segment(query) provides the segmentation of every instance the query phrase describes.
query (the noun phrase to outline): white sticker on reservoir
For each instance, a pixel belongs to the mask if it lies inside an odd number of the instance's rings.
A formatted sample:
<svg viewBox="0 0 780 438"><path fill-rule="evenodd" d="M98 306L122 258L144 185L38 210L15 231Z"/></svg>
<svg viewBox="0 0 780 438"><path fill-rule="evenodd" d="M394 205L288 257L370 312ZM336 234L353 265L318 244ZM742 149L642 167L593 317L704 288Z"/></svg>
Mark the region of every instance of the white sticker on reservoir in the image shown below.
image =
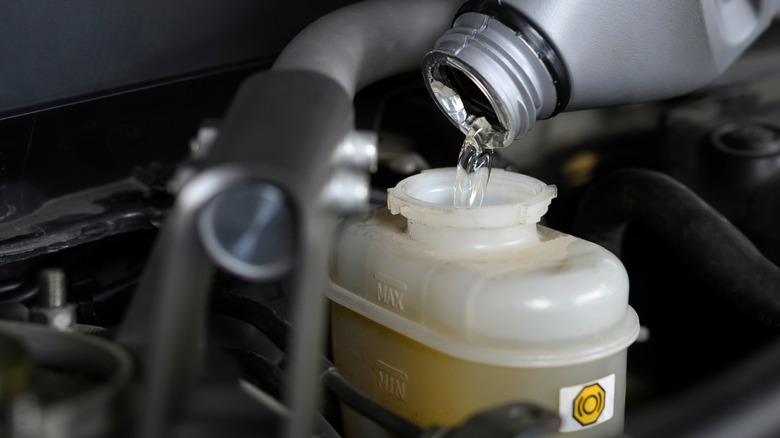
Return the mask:
<svg viewBox="0 0 780 438"><path fill-rule="evenodd" d="M561 420L560 432L573 432L589 428L607 421L613 417L614 413L615 379L616 375L612 374L598 380L574 386L560 388L559 399L559 413Z"/></svg>

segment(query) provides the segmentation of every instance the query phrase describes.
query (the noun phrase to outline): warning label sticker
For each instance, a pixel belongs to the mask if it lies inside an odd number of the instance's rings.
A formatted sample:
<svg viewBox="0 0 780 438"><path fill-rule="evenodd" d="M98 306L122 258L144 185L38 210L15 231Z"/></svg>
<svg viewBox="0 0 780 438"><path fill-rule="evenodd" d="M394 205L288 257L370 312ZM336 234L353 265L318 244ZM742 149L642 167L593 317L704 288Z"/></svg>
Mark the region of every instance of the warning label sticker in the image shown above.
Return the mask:
<svg viewBox="0 0 780 438"><path fill-rule="evenodd" d="M578 385L560 388L559 399L559 413L561 420L560 432L572 432L586 429L607 421L613 417L614 411L615 376L612 374L598 380Z"/></svg>

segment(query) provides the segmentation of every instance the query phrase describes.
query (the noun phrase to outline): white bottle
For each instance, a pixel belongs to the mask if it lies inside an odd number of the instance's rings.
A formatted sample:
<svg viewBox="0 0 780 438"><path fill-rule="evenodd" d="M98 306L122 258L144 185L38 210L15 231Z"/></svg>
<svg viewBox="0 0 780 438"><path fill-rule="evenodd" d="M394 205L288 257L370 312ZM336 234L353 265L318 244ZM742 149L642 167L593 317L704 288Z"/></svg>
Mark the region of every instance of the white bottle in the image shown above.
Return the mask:
<svg viewBox="0 0 780 438"><path fill-rule="evenodd" d="M478 412L510 401L529 401L560 413L562 437L613 437L622 436L625 392L626 350L639 334L638 316L628 304L628 279L621 261L600 246L537 224L556 194L556 188L528 176L497 170L493 171L482 208L457 208L452 205L454 169L435 169L406 179L389 191L388 210L378 208L367 217L348 218L339 232L332 267L332 282L328 295L332 302L332 339L335 364L351 384L392 410L426 427L435 424L455 426ZM350 437L377 436L376 425L347 411L345 429Z"/></svg>

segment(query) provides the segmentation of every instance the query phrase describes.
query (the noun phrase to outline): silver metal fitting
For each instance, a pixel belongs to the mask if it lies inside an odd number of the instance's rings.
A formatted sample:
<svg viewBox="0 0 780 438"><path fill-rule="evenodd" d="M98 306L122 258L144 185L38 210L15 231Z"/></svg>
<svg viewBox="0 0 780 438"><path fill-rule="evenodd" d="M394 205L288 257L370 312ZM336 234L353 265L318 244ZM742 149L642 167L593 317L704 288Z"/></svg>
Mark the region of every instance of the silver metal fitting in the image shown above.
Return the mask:
<svg viewBox="0 0 780 438"><path fill-rule="evenodd" d="M265 281L286 274L292 267L294 254L295 240L294 217L286 194L274 185L258 181L230 188L216 195L199 213L198 228L202 243L214 262L228 271L243 278L255 281Z"/></svg>
<svg viewBox="0 0 780 438"><path fill-rule="evenodd" d="M190 153L190 161L185 163L177 169L177 171L169 181L166 188L170 195L177 195L184 185L197 174L199 170L193 163L204 159L209 153L215 144L219 134L219 128L216 122L207 123L200 127L195 137L190 139L189 145Z"/></svg>
<svg viewBox="0 0 780 438"><path fill-rule="evenodd" d="M72 305L64 305L66 306L49 308L43 307L33 307L30 312L30 321L46 325L60 331L71 331L75 325L75 307Z"/></svg>
<svg viewBox="0 0 780 438"><path fill-rule="evenodd" d="M370 187L370 176L363 171L345 168L335 170L329 182L324 189L322 195L323 201L327 208L339 214L349 214L365 210L369 207Z"/></svg>
<svg viewBox="0 0 780 438"><path fill-rule="evenodd" d="M219 133L219 128L214 125L207 124L200 127L196 135L196 137L190 140L190 151L194 159L200 159L207 155L216 141Z"/></svg>
<svg viewBox="0 0 780 438"><path fill-rule="evenodd" d="M377 145L378 139L376 132L365 130L355 130L350 132L334 152L333 157L333 164L338 167L348 167L366 171L373 173L377 171L378 155L378 149Z"/></svg>
<svg viewBox="0 0 780 438"><path fill-rule="evenodd" d="M47 268L40 271L38 275L39 283L39 290L37 298L37 302L38 306L51 308L60 307L66 304L67 299L66 292L65 274L62 270L55 268Z"/></svg>
<svg viewBox="0 0 780 438"><path fill-rule="evenodd" d="M367 172L374 173L378 167L378 140L376 132L363 130L352 130L336 148L331 158L331 163L333 170L330 180L321 193L322 202L328 209L338 214L349 214L364 210L368 207L370 192L370 178Z"/></svg>
<svg viewBox="0 0 780 438"><path fill-rule="evenodd" d="M36 305L30 309L30 321L46 325L60 331L72 331L76 322L75 310L75 306L67 303L67 292L64 272L56 268L47 268L39 271L39 288Z"/></svg>

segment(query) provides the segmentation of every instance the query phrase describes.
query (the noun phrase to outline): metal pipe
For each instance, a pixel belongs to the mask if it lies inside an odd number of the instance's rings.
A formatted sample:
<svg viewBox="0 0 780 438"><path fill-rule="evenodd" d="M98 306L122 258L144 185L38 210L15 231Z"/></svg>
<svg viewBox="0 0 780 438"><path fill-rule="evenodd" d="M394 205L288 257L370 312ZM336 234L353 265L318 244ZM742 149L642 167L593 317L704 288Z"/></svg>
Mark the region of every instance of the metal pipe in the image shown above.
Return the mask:
<svg viewBox="0 0 780 438"><path fill-rule="evenodd" d="M273 65L274 70L300 70L320 73L338 82L351 98L364 86L389 76L421 68L422 56L434 46L437 38L449 28L455 15L463 0L371 0L351 5L324 16L304 29L286 46Z"/></svg>
<svg viewBox="0 0 780 438"><path fill-rule="evenodd" d="M351 101L362 87L392 75L420 68L422 57L434 45L436 38L449 28L453 17L463 0L373 0L355 4L336 11L314 22L295 37L285 48L271 69L277 72L302 71L318 73L332 79L341 86ZM301 335L296 338L291 354L294 360L292 374L294 380L286 398L298 420L290 423L285 435L292 438L306 438L312 426L307 421L314 411L318 392L311 389L317 385L312 372L312 359L317 354L324 337L315 335L323 332L324 312L324 299L317 280L327 277L327 260L330 242L327 231L333 228L320 222L303 220L300 227L304 235L302 242L310 245L302 253L299 267L310 274L299 277L302 282L297 285L298 294L309 294L308 299L296 296L295 316Z"/></svg>

